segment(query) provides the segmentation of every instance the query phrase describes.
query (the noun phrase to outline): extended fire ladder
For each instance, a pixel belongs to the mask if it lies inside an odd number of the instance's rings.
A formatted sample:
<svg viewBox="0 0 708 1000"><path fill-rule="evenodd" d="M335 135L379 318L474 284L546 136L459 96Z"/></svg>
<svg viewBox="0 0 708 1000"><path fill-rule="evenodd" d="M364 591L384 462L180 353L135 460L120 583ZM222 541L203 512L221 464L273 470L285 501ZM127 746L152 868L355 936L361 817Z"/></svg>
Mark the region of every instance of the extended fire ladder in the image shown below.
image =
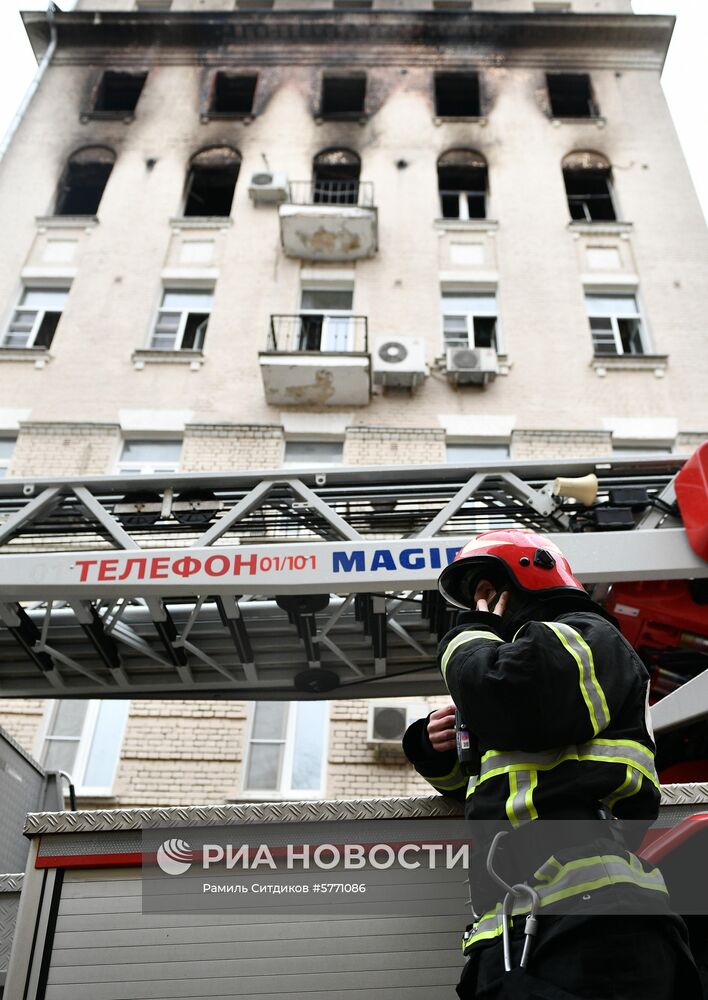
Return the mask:
<svg viewBox="0 0 708 1000"><path fill-rule="evenodd" d="M441 691L434 661L437 642L451 624L451 613L435 591L436 576L470 535L505 525L533 528L551 536L568 556L578 577L601 599L615 581L708 578L708 565L691 550L674 499L673 484L685 458L663 457L562 463L482 465L473 471L459 466L365 468L212 475L204 474L1 482L0 487L0 695L11 696L297 698L329 691L336 697L402 696ZM591 506L552 494L555 478L597 475L598 498Z"/></svg>

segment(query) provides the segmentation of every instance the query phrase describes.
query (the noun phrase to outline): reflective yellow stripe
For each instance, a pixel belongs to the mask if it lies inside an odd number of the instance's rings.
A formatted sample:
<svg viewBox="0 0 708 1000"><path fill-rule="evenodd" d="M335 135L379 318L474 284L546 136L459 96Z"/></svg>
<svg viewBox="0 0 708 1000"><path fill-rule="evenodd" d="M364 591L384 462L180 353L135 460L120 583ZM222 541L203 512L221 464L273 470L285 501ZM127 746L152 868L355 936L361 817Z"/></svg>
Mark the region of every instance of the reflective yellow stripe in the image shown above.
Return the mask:
<svg viewBox="0 0 708 1000"><path fill-rule="evenodd" d="M634 885L637 889L668 894L662 875L658 869L645 870L639 858L630 854L628 858L617 855L597 855L562 864L553 856L535 872L531 884L538 894L541 908L591 891L616 885ZM463 940L463 952L478 941L496 937L502 933L501 904L497 904L496 908L484 914ZM513 916L519 916L529 912L528 901L521 900L513 908Z"/></svg>
<svg viewBox="0 0 708 1000"><path fill-rule="evenodd" d="M585 762L590 761L629 766L644 776L659 789L660 785L654 763L654 756L648 749L633 741L621 740L599 739L577 746L573 749L568 748L537 753L489 750L482 756L479 783L494 777L508 774L514 771L549 771L567 761Z"/></svg>
<svg viewBox="0 0 708 1000"><path fill-rule="evenodd" d="M630 797L640 791L643 783L643 774L628 764L626 771L626 776L624 782L608 797L603 801L609 810L613 811L614 807L617 802Z"/></svg>
<svg viewBox="0 0 708 1000"><path fill-rule="evenodd" d="M509 774L509 794L505 806L507 816L513 827L519 827L524 822L538 818L538 814L533 801L533 792L538 783L538 776L535 769L529 769L522 771L511 770Z"/></svg>
<svg viewBox="0 0 708 1000"><path fill-rule="evenodd" d="M459 634L449 643L441 660L441 670L443 675L443 679L446 680L446 672L449 661L453 653L461 646L480 638L492 640L500 643L504 641L498 636L493 633L486 631L474 630L476 631L465 631Z"/></svg>
<svg viewBox="0 0 708 1000"><path fill-rule="evenodd" d="M552 630L578 665L581 694L588 710L594 735L605 729L609 725L610 715L604 692L596 677L592 651L579 632L564 623L552 622L543 622L547 627Z"/></svg>

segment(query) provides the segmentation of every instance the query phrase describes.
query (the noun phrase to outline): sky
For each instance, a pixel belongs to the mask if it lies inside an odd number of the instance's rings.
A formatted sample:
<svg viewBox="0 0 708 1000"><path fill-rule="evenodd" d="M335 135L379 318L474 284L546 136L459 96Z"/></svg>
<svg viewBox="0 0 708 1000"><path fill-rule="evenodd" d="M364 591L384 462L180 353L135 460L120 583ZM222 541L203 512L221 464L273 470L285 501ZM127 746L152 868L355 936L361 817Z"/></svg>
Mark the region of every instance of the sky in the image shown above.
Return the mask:
<svg viewBox="0 0 708 1000"><path fill-rule="evenodd" d="M662 78L662 83L683 150L705 215L708 220L708 102L705 98L708 93L708 0L633 0L634 12L640 14L676 14L677 22ZM19 15L21 9L46 9L45 0L0 0L0 135L4 134L11 122L26 89L31 82L36 64L25 35ZM71 9L74 0L57 0L63 9Z"/></svg>

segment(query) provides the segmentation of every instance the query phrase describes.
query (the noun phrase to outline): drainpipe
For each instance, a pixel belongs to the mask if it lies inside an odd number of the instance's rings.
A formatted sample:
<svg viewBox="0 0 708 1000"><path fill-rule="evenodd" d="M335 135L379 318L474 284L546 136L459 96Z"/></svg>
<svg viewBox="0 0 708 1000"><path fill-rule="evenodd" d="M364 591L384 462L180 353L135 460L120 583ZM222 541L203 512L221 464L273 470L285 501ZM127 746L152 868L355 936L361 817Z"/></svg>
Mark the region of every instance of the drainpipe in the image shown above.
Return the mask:
<svg viewBox="0 0 708 1000"><path fill-rule="evenodd" d="M50 0L46 14L50 32L50 41L45 53L37 67L34 77L28 88L18 109L8 128L0 146L0 161L3 159L26 111L33 97L54 54L57 43L57 31L55 21L55 15L57 8L54 3Z"/></svg>

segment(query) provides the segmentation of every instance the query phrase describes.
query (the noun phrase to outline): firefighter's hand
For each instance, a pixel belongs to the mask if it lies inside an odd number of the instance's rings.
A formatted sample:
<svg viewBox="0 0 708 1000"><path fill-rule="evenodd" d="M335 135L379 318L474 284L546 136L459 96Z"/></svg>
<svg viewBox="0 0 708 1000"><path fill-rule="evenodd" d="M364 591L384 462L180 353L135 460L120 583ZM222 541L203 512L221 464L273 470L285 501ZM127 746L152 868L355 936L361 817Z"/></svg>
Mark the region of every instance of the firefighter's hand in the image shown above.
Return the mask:
<svg viewBox="0 0 708 1000"><path fill-rule="evenodd" d="M433 749L440 752L455 749L456 745L454 722L456 709L454 703L431 712L428 722L427 730L429 739Z"/></svg>
<svg viewBox="0 0 708 1000"><path fill-rule="evenodd" d="M476 588L474 597L476 610L486 612L490 610L488 604L498 594L495 588L489 581L483 580L479 582ZM501 616L505 610L508 598L508 591L503 591L501 594L495 607L493 613Z"/></svg>

